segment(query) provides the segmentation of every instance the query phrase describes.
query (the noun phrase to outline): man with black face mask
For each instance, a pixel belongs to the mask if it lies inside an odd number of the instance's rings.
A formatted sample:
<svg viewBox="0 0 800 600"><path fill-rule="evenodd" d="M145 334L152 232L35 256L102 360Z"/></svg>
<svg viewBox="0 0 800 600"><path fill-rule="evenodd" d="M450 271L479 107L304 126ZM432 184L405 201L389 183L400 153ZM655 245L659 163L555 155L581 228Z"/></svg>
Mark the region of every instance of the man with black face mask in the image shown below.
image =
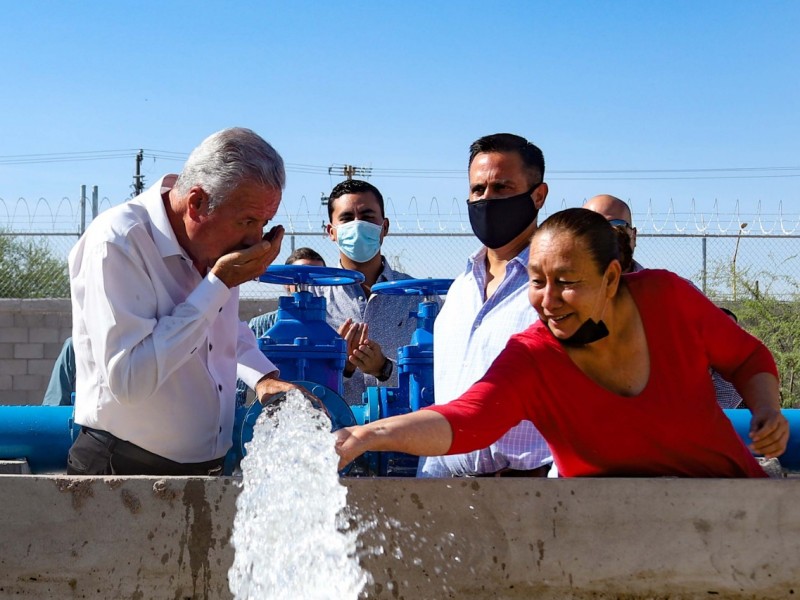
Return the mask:
<svg viewBox="0 0 800 600"><path fill-rule="evenodd" d="M469 175L470 191L467 208L472 229L482 245L468 260L464 271L460 273L448 292L444 306L434 325L435 404L445 404L457 397L482 377L497 355L502 351L511 335L527 328L538 318L527 297L528 282L527 267L530 239L537 227L537 215L547 196L548 186L542 181L545 169L543 154L538 147L517 135L502 133L481 137L470 146ZM551 452L536 428L528 421L523 421L490 447L470 454L421 458L418 477L473 476L546 476L552 464Z"/></svg>

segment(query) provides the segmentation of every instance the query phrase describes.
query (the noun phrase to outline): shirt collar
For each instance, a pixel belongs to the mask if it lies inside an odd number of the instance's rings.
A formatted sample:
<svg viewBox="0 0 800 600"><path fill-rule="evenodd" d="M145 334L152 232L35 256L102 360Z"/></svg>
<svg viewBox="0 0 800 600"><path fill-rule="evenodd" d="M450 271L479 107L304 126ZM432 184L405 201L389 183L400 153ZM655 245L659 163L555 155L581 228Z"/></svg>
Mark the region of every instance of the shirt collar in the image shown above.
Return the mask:
<svg viewBox="0 0 800 600"><path fill-rule="evenodd" d="M486 255L488 250L485 246L481 246L478 250L468 257L466 268L467 273L478 271L485 274L486 269ZM514 268L514 265L519 264L524 271L527 271L530 249L530 245L526 245L520 253L510 260L506 268L508 273L509 267Z"/></svg>
<svg viewBox="0 0 800 600"><path fill-rule="evenodd" d="M392 269L389 265L384 256L381 256L382 266L382 270L379 274L376 280L376 283L383 281L393 281L397 279L397 272ZM344 269L345 268L342 264L340 259L339 263L339 267Z"/></svg>
<svg viewBox="0 0 800 600"><path fill-rule="evenodd" d="M397 279L397 272L392 269L386 260L384 256L381 256L382 262L382 271L378 277L377 281L393 281Z"/></svg>
<svg viewBox="0 0 800 600"><path fill-rule="evenodd" d="M140 200L151 219L153 239L161 256L165 258L171 256L182 256L188 260L190 259L188 255L178 242L177 238L168 218L162 195L170 191L174 186L177 176L173 174L167 174L160 179L140 196Z"/></svg>

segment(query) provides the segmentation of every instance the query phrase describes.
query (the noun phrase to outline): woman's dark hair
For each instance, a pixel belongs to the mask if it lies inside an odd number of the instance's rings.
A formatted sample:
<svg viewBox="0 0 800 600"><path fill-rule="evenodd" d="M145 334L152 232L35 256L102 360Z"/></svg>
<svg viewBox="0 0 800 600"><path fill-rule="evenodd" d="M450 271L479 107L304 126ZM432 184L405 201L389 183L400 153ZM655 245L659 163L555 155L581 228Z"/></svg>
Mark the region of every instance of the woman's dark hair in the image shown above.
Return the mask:
<svg viewBox="0 0 800 600"><path fill-rule="evenodd" d="M576 238L583 240L600 273L604 272L613 259L620 260L622 243L629 247L628 240L619 236L612 225L600 214L584 208L570 208L555 213L543 221L534 234L534 238L539 235L548 232L565 232Z"/></svg>
<svg viewBox="0 0 800 600"><path fill-rule="evenodd" d="M613 227L618 238L619 251L620 255L619 258L622 269L622 273L626 273L631 272L633 265L633 251L630 242L630 236L624 227Z"/></svg>

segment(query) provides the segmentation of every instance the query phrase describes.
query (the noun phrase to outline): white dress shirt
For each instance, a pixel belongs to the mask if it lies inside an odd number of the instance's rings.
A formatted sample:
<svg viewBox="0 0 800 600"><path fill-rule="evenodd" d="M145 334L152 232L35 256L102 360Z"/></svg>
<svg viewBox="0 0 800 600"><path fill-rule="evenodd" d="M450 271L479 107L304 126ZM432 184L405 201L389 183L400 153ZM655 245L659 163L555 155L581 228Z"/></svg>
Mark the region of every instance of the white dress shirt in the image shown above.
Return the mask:
<svg viewBox="0 0 800 600"><path fill-rule="evenodd" d="M202 462L222 457L232 444L236 374L252 388L263 374L277 369L258 349L252 330L238 318L238 288L230 289L211 273L202 277L178 242L167 217L162 197L174 184L176 176L168 175L138 197L99 214L72 250L69 259L77 378L75 414L76 423L108 432L166 458L179 462Z"/></svg>
<svg viewBox="0 0 800 600"><path fill-rule="evenodd" d="M505 277L491 297L485 300L486 272L486 248L482 247L468 259L466 270L458 276L448 291L444 305L434 324L434 379L436 404L445 404L456 398L482 377L513 334L524 330L538 318L528 299L528 284L527 265L529 253L528 247L507 264ZM531 422L523 421L488 448L467 454L421 458L418 473L419 477L440 477L492 473L507 467L522 470L533 469L552 462L551 452L541 435Z"/></svg>

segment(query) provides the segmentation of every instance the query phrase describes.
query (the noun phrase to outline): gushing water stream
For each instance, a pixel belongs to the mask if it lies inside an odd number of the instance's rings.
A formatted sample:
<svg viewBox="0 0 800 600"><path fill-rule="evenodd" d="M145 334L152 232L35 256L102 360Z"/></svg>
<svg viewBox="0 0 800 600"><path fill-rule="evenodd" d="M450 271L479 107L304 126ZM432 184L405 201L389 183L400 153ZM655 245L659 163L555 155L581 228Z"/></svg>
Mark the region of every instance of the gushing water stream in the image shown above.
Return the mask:
<svg viewBox="0 0 800 600"><path fill-rule="evenodd" d="M237 499L232 541L235 551L235 559L228 576L230 589L237 600L356 599L367 581L367 575L361 568L356 557L358 532L349 525L345 513L347 489L339 482L336 456L328 418L320 411L311 408L299 392L291 392L272 417L262 412L254 429L254 434L241 465L243 473L243 488Z"/></svg>

